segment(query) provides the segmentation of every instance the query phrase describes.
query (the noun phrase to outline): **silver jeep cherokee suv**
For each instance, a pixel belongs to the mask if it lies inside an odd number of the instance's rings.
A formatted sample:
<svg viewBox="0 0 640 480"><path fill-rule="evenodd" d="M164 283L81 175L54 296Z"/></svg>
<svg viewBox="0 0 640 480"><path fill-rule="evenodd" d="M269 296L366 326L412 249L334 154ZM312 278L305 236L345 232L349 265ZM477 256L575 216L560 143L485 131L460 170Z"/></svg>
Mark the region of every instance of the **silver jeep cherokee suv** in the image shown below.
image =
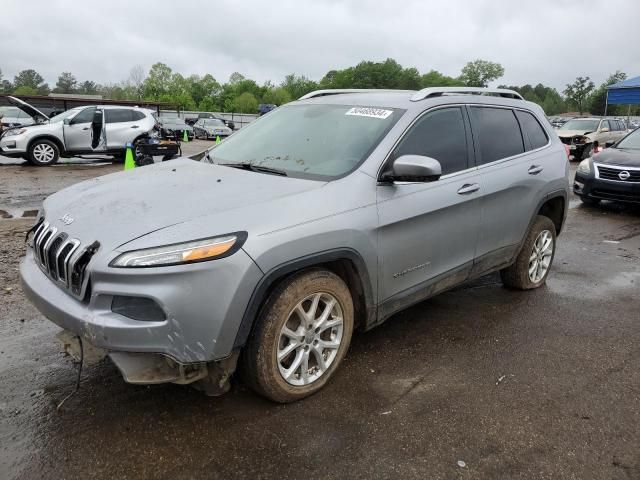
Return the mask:
<svg viewBox="0 0 640 480"><path fill-rule="evenodd" d="M475 277L499 270L506 286L521 289L539 288L547 278L567 209L569 164L563 146L538 106L523 100L516 92L501 89L431 88L417 92L342 90L313 92L266 115L207 152L200 162L182 159L85 181L50 196L29 236L29 246L20 268L24 291L42 313L65 330L68 351L91 347L111 357L129 383L190 383L212 395L226 391L237 363L246 383L272 400L288 403L316 392L333 376L347 351L354 329L369 330L400 310Z"/></svg>

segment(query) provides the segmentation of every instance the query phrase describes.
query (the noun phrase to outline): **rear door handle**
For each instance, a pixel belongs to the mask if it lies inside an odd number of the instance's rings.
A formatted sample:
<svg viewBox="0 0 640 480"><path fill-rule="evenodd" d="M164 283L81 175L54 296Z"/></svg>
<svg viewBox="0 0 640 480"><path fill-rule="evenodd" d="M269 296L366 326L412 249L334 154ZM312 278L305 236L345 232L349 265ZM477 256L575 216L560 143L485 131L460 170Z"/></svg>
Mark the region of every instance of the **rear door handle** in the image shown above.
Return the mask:
<svg viewBox="0 0 640 480"><path fill-rule="evenodd" d="M479 185L474 183L475 184L465 184L456 192L459 194L467 194L472 193L478 191L480 187Z"/></svg>
<svg viewBox="0 0 640 480"><path fill-rule="evenodd" d="M136 125L135 125L130 127L133 129L138 128L140 127Z"/></svg>
<svg viewBox="0 0 640 480"><path fill-rule="evenodd" d="M85 131L90 129L90 127L85 127L81 130Z"/></svg>
<svg viewBox="0 0 640 480"><path fill-rule="evenodd" d="M528 169L528 173L532 175L535 175L543 171L543 167L538 165L533 165Z"/></svg>

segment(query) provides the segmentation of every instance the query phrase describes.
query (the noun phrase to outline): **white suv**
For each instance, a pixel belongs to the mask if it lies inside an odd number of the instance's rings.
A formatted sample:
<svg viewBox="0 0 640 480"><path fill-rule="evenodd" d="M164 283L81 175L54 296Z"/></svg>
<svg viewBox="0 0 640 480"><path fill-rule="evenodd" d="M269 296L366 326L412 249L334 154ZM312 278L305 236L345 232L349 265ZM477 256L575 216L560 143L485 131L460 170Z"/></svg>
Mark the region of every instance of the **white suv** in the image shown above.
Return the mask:
<svg viewBox="0 0 640 480"><path fill-rule="evenodd" d="M28 162L40 166L55 164L61 156L68 156L99 153L122 157L128 144L133 143L153 130L156 120L153 111L136 107L114 106L87 106L77 107L50 118L32 106L14 97L9 97L12 103L34 117L46 119L38 124L6 130L0 138L0 155L25 158Z"/></svg>

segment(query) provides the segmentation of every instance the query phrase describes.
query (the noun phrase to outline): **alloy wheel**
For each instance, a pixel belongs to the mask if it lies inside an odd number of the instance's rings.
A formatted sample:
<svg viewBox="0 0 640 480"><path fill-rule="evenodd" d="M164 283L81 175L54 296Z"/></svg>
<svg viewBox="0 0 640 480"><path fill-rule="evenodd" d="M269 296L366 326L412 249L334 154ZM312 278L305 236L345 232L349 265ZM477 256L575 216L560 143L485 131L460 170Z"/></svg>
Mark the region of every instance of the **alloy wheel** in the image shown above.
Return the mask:
<svg viewBox="0 0 640 480"><path fill-rule="evenodd" d="M528 275L531 282L536 283L540 282L545 276L549 268L553 254L554 246L553 236L549 230L543 230L537 237L534 243L532 252L529 261Z"/></svg>
<svg viewBox="0 0 640 480"><path fill-rule="evenodd" d="M53 161L55 157L55 149L50 145L45 143L41 143L34 146L33 151L33 158L38 162L44 164L49 163Z"/></svg>

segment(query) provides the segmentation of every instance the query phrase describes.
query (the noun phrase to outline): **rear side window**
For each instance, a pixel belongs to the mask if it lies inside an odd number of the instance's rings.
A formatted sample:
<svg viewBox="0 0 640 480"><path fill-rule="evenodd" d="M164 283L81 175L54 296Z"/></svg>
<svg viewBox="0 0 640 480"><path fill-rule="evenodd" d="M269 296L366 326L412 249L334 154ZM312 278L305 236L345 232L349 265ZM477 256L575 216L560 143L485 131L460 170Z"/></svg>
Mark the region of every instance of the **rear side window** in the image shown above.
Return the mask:
<svg viewBox="0 0 640 480"><path fill-rule="evenodd" d="M135 110L131 112L132 116L132 121L135 121L144 119L145 117L144 113Z"/></svg>
<svg viewBox="0 0 640 480"><path fill-rule="evenodd" d="M479 149L480 157L477 164L485 164L523 153L524 151L524 145L520 128L514 113L511 109L484 107L470 107L471 113L472 127L479 143Z"/></svg>
<svg viewBox="0 0 640 480"><path fill-rule="evenodd" d="M117 123L128 122L132 121L132 110L126 109L105 109L105 123Z"/></svg>
<svg viewBox="0 0 640 480"><path fill-rule="evenodd" d="M516 111L516 115L520 123L523 134L528 138L529 142L528 150L531 150L543 147L548 143L548 138L543 128L534 116L528 112L520 111Z"/></svg>
<svg viewBox="0 0 640 480"><path fill-rule="evenodd" d="M460 107L444 108L426 114L414 125L395 150L393 158L409 154L428 156L439 161L441 165L443 175L456 172L468 168L468 153L463 114Z"/></svg>

